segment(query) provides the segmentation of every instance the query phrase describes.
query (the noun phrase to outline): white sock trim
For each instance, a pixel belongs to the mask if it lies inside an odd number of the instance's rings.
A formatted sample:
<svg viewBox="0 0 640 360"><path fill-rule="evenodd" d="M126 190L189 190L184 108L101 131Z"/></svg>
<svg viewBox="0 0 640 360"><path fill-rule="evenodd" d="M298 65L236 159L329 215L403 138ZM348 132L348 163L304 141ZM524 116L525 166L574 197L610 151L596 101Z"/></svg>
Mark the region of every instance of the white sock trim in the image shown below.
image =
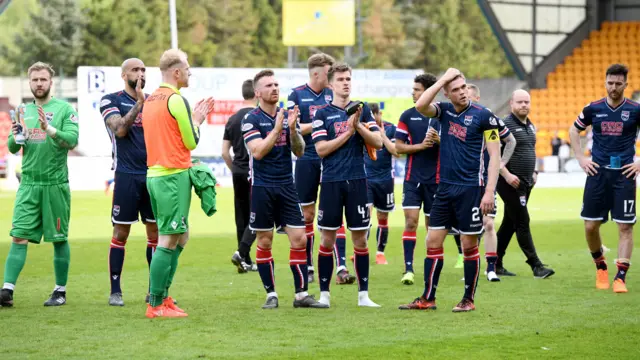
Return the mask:
<svg viewBox="0 0 640 360"><path fill-rule="evenodd" d="M296 293L295 296L296 300L301 300L309 295L307 291L303 291L303 292Z"/></svg>
<svg viewBox="0 0 640 360"><path fill-rule="evenodd" d="M344 270L347 270L346 266L342 265L340 266L336 269L336 273L337 275L340 271Z"/></svg>
<svg viewBox="0 0 640 360"><path fill-rule="evenodd" d="M4 289L12 290L13 291L15 287L15 284L7 283L5 282L3 286L3 290Z"/></svg>
<svg viewBox="0 0 640 360"><path fill-rule="evenodd" d="M278 296L276 292L270 292L269 294L268 292L266 296L268 300L269 297L274 297L278 298Z"/></svg>
<svg viewBox="0 0 640 360"><path fill-rule="evenodd" d="M66 292L66 286L55 285L54 290L55 291Z"/></svg>

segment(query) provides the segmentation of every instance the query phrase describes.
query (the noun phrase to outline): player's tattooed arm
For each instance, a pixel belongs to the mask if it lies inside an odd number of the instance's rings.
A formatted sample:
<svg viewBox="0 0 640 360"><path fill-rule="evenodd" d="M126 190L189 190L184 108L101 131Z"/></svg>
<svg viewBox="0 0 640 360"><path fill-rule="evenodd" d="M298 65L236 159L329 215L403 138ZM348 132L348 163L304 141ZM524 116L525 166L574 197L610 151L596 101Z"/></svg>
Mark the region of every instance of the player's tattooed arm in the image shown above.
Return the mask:
<svg viewBox="0 0 640 360"><path fill-rule="evenodd" d="M516 146L516 140L513 134L509 134L509 136L504 140L505 142L503 153L501 159L501 164L500 168L503 169L509 161L511 157L512 156Z"/></svg>
<svg viewBox="0 0 640 360"><path fill-rule="evenodd" d="M297 157L301 157L304 153L305 146L305 142L301 134L296 130L289 130L292 132L290 136L291 138L291 149L295 156Z"/></svg>
<svg viewBox="0 0 640 360"><path fill-rule="evenodd" d="M127 135L128 131L135 121L135 120L142 109L144 99L136 101L136 103L124 117L118 114L114 114L107 119L107 124L112 132L117 137L123 137Z"/></svg>
<svg viewBox="0 0 640 360"><path fill-rule="evenodd" d="M288 111L288 126L292 152L298 157L301 157L304 153L305 146L305 142L301 135L298 131L299 127L297 122L300 113L297 105Z"/></svg>
<svg viewBox="0 0 640 360"><path fill-rule="evenodd" d="M118 137L123 137L127 135L130 128L132 126L141 110L145 100L145 95L142 89L141 78L138 78L135 89L136 93L136 103L127 114L123 117L116 113L107 120L107 124L113 133Z"/></svg>

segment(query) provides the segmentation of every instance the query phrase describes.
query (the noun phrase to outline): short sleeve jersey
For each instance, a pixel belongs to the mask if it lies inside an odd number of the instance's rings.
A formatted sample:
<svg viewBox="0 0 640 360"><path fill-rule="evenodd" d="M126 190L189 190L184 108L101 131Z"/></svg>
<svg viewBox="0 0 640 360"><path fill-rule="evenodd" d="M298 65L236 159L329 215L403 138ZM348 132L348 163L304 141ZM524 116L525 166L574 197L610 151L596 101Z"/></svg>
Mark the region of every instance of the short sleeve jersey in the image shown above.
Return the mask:
<svg viewBox="0 0 640 360"><path fill-rule="evenodd" d="M353 180L366 178L366 174L364 164L364 158L366 151L364 140L360 134L356 131L345 144L327 156L322 159L322 169L321 182L332 182ZM335 139L348 130L348 117L345 110L332 104L330 104L317 110L314 119L312 136L314 144L320 141L329 141ZM364 104L359 121L365 123L370 131L379 131L378 127L368 106Z"/></svg>
<svg viewBox="0 0 640 360"><path fill-rule="evenodd" d="M292 160L291 153L290 130L287 123L285 114L285 119L283 123L283 129L278 137L274 146L269 153L265 155L262 159L258 160L250 156L250 173L253 185L257 186L276 187L285 184L293 183ZM246 114L243 120L241 128L245 144L249 144L253 140L266 138L274 129L276 118L267 113L259 107L257 107ZM299 126L295 131L300 131ZM276 109L276 114L279 110L280 109Z"/></svg>
<svg viewBox="0 0 640 360"><path fill-rule="evenodd" d="M505 140L511 133L509 129L506 125L502 119L497 118L498 120L498 127L499 137L501 141ZM485 148L484 159L484 181L486 182L488 178L488 168L490 159L488 151Z"/></svg>
<svg viewBox="0 0 640 360"><path fill-rule="evenodd" d="M372 160L366 151L364 156L365 168L368 181L377 182L381 182L391 180L393 179L393 171L392 164L393 158L391 154L384 145L381 150L377 150L377 160ZM389 122L383 121L384 130L387 137L393 142L395 142L395 138L396 126Z"/></svg>
<svg viewBox="0 0 640 360"><path fill-rule="evenodd" d="M471 103L458 114L452 103L435 103L436 111L436 117L440 119L441 124L440 163L440 182L457 185L470 186L485 186L484 169L485 165L484 161L486 142L499 142L498 119L490 110L480 105Z"/></svg>
<svg viewBox="0 0 640 360"><path fill-rule="evenodd" d="M287 105L287 109L292 109L296 105L298 106L300 113L300 124L311 124L313 118L318 109L331 103L333 96L332 90L328 88L323 89L320 93L316 93L312 88L306 84L292 89L288 97ZM297 160L319 160L312 138L311 134L304 136L305 144L305 150L304 155Z"/></svg>
<svg viewBox="0 0 640 360"><path fill-rule="evenodd" d="M609 167L611 163L611 157L620 157L622 167L634 161L636 140L640 123L640 105L633 101L626 99L615 109L610 107L605 98L591 103L584 107L582 112L574 122L574 126L581 131L586 129L588 126L592 126L593 137L592 156L592 160L601 166Z"/></svg>
<svg viewBox="0 0 640 360"><path fill-rule="evenodd" d="M440 150L438 144L424 150L407 155L404 180L418 183L429 184L435 184ZM414 107L403 112L400 117L395 136L396 139L404 142L410 145L419 144L424 140L430 127L433 127L439 134L441 125L437 118L428 118L423 115Z"/></svg>
<svg viewBox="0 0 640 360"><path fill-rule="evenodd" d="M136 105L136 100L124 91L108 94L102 97L100 105L100 110L109 136L112 144L112 159L113 157L112 171L135 174L147 174L147 154L145 144L142 120L142 109L138 114L132 125L124 137L116 137L107 124L107 120L112 116L117 115L123 117Z"/></svg>

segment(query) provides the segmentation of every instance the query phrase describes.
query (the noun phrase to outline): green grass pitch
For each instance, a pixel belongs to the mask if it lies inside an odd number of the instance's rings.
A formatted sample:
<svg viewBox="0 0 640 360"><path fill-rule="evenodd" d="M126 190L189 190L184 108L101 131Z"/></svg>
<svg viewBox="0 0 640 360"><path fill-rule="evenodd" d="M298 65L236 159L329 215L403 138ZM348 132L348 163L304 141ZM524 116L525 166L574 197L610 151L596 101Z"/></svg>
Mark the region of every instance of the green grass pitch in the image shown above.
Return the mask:
<svg viewBox="0 0 640 360"><path fill-rule="evenodd" d="M578 217L582 194L581 189L535 189L531 200L533 236L541 259L556 269L556 275L547 280L534 280L515 239L511 243L504 265L519 276L490 284L481 274L474 313L453 314L451 309L463 295L462 269L453 269L456 253L453 239L448 237L445 248L445 262L437 297L439 309L434 312L402 312L396 306L411 301L422 293L425 227L419 229L416 253L416 286L405 286L400 283L403 267L401 237L404 219L399 207L390 217L390 237L387 249L388 265L374 265L375 243L370 244L371 255L370 296L383 307L379 309L358 309L356 286L332 286L332 308L327 310L293 309L292 276L288 264L288 241L282 234L275 237L276 288L280 296L280 309L268 311L260 310L266 297L257 273L239 275L229 262L236 245L234 226L232 190L219 188L218 213L209 219L203 214L194 196L191 213L191 239L181 258L171 294L190 315L185 319L148 319L144 317L147 280L144 229L141 224L134 225L128 244L123 277L125 308L108 307L109 285L107 259L111 234L110 197L98 192L73 192L70 237L72 259L68 287L68 305L58 308L45 308L42 304L52 290L54 282L51 245L29 246L27 262L16 287L14 308L0 309L0 359L238 359L311 358L315 359L512 358L521 359L616 358L640 356L640 316L638 310L640 299L640 270L632 265L628 280L629 294L595 290L595 269L585 244L582 222ZM10 244L9 234L14 193L0 193L0 267L4 263ZM618 230L609 222L603 228L604 243L613 250L607 254L611 279L614 274ZM310 285L311 294L319 295L318 284ZM396 199L400 199L401 188L397 187Z"/></svg>

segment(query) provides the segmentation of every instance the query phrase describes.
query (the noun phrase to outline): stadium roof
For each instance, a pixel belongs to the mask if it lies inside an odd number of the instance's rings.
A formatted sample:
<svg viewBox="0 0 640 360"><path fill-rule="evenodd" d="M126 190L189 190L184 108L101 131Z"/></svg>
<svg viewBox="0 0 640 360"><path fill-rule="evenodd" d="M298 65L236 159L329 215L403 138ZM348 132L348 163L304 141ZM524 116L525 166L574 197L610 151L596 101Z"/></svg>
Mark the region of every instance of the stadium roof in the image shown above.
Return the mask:
<svg viewBox="0 0 640 360"><path fill-rule="evenodd" d="M506 53L507 57L519 78L524 80L562 41L587 19L587 0L478 0L479 5Z"/></svg>

